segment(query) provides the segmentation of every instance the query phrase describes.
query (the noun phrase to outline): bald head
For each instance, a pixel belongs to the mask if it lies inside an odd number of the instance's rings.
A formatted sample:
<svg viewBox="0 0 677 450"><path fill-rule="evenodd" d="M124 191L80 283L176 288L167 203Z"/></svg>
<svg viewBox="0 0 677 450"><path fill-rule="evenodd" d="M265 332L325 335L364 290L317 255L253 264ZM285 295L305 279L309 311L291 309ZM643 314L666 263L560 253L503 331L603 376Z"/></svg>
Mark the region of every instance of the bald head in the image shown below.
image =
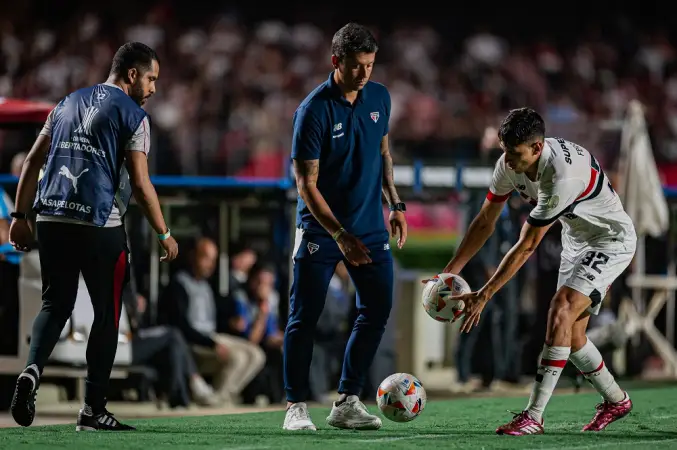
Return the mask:
<svg viewBox="0 0 677 450"><path fill-rule="evenodd" d="M205 279L211 277L215 269L218 256L218 249L214 241L208 238L200 238L197 242L193 254L193 258L192 262L194 275L197 278Z"/></svg>

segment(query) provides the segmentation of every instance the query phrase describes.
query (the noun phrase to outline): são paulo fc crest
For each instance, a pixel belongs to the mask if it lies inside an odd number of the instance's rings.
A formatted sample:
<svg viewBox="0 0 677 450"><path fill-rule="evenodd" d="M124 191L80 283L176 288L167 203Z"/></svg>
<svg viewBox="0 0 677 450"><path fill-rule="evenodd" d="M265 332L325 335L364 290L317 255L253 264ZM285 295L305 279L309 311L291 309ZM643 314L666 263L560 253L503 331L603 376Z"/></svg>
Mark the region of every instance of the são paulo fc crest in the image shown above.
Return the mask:
<svg viewBox="0 0 677 450"><path fill-rule="evenodd" d="M378 121L379 117L379 112L371 112L370 115L371 119L376 123Z"/></svg>

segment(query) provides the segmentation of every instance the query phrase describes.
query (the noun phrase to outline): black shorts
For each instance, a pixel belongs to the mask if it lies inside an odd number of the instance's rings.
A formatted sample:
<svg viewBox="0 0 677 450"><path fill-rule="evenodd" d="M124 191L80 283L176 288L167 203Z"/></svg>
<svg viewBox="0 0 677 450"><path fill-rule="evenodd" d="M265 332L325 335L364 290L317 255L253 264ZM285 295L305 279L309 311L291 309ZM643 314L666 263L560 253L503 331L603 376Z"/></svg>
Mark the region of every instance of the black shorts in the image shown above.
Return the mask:
<svg viewBox="0 0 677 450"><path fill-rule="evenodd" d="M113 319L117 329L119 323L123 290L129 281L130 272L129 263L129 252L124 226L108 228L56 222L42 222L37 222L37 232L42 282L42 294L43 302L67 304L74 305L78 290L80 275L82 273L94 310L95 316L103 316L108 320Z"/></svg>

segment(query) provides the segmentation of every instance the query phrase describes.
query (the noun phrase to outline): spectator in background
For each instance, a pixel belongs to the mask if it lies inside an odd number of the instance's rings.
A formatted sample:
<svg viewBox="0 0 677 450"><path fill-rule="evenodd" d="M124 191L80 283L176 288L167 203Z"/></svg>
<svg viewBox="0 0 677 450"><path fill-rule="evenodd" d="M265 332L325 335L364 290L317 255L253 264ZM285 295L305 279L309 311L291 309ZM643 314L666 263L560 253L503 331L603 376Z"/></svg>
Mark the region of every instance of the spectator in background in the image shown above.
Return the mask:
<svg viewBox="0 0 677 450"><path fill-rule="evenodd" d="M260 372L265 363L265 354L259 347L245 339L220 332L218 306L213 290L208 281L215 271L218 254L218 250L214 241L208 238L200 238L190 254L190 268L178 271L163 294L160 304L160 322L178 327L186 340L192 347L200 373L215 375L213 385L215 390L225 403L235 403L243 388Z"/></svg>
<svg viewBox="0 0 677 450"><path fill-rule="evenodd" d="M153 146L163 158L150 159L154 173L278 177L286 168L291 129L287 125L307 89L327 77L322 45L333 33L331 18L341 11L339 5L320 5L321 12L304 10L313 21L295 22L291 12L284 23L253 2L237 4L240 16L202 11L184 2L160 2L132 20L124 20L124 6L110 12L97 7L77 8L87 4L82 0L72 0L76 12L68 16L73 26L59 27L39 3L25 2L16 11L3 11L0 27L0 96L57 101L68 92L94 82L107 67L115 49L111 44L124 35L157 47L164 65L163 87L148 109L154 120ZM509 109L527 104L547 112L552 135L567 135L586 148L605 148L608 140L599 133L599 124L624 117L628 99L639 98L646 107L652 142L660 162L677 161L677 50L660 25L645 31L620 8L610 18L590 13L577 24L582 32L561 43L554 30L520 33L501 27L508 16L482 18L483 26L465 33L458 28L453 39L446 32L449 22L398 20L407 17L407 9L393 11L387 28L374 28L384 45L384 56L374 71L374 80L391 85L393 157L399 164L429 155L440 161L466 156L475 159L485 125L501 123L499 117ZM600 155L595 155L606 168L612 164ZM35 25L25 34L26 24ZM186 11L192 19L187 27Z"/></svg>
<svg viewBox="0 0 677 450"><path fill-rule="evenodd" d="M261 347L266 355L266 364L263 371L256 378L245 394L245 402L250 403L259 395L266 395L274 404L282 401L284 394L282 384L282 353L283 335L279 325L279 319L276 307L279 296L275 289L276 276L274 267L262 264L253 267L244 287L234 291L229 301L228 326L230 332L247 340L251 343Z"/></svg>
<svg viewBox="0 0 677 450"><path fill-rule="evenodd" d="M229 282L229 291L234 292L235 290L243 288L247 280L250 271L257 261L257 254L250 246L234 244L230 246L230 253L229 257L231 262Z"/></svg>
<svg viewBox="0 0 677 450"><path fill-rule="evenodd" d="M159 375L159 383L166 391L170 408L183 407L189 406L192 397L196 404L203 406L216 406L220 404L212 388L199 373L190 350L181 332L178 328L170 326L148 326L147 299L137 292L134 274L131 272L130 281L123 297L130 323L131 332L132 360L132 365L147 365L153 367Z"/></svg>
<svg viewBox="0 0 677 450"><path fill-rule="evenodd" d="M14 204L7 192L0 188L0 330L4 330L0 335L0 355L18 355L19 313L19 285L21 254L9 242L9 225L11 221L10 215L14 210ZM20 176L26 154L22 152L15 155L11 162L11 174L16 177Z"/></svg>

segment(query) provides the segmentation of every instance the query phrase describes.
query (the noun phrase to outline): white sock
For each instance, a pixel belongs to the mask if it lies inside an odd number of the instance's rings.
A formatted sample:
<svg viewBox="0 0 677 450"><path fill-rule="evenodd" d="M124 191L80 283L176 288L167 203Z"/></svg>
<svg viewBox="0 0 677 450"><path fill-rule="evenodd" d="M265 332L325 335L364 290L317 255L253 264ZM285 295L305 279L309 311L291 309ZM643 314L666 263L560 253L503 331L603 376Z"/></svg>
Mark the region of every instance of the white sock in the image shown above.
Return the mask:
<svg viewBox="0 0 677 450"><path fill-rule="evenodd" d="M532 391L527 410L530 416L540 423L546 406L549 401L564 367L569 359L570 347L561 347L544 345L540 360L536 378Z"/></svg>
<svg viewBox="0 0 677 450"><path fill-rule="evenodd" d="M625 393L619 386L612 375L607 368L599 351L589 338L585 345L579 350L570 355L571 361L606 401L614 403L620 402L625 399Z"/></svg>

